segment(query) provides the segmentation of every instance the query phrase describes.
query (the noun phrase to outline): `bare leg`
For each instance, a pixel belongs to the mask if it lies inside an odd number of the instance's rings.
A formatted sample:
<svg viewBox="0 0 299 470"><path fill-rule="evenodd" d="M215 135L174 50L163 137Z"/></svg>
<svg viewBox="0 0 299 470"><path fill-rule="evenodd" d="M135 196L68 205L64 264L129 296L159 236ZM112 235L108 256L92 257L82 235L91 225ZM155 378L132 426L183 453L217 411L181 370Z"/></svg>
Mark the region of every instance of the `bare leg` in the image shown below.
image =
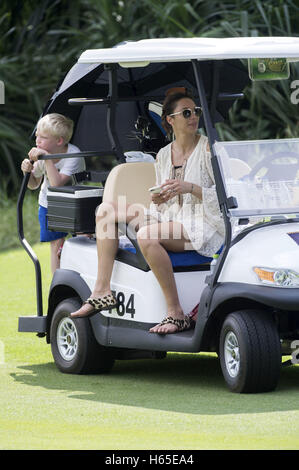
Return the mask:
<svg viewBox="0 0 299 470"><path fill-rule="evenodd" d="M50 243L50 251L51 267L52 275L60 266L60 260L58 255L59 251L60 248L64 241L64 238L60 238L62 239L52 240Z"/></svg>
<svg viewBox="0 0 299 470"><path fill-rule="evenodd" d="M110 282L115 258L118 248L119 241L118 236L117 222L124 222L129 223L138 217L143 217L143 207L139 205L119 205L112 203L102 203L99 207L96 217L96 230L97 244L98 266L97 277L94 288L90 297L93 298L101 298L111 293ZM88 315L93 308L90 304L84 304L79 310L71 314L72 318Z"/></svg>
<svg viewBox="0 0 299 470"><path fill-rule="evenodd" d="M171 262L166 250L177 251L184 251L185 245L189 241L183 231L183 226L178 223L171 222L169 223L157 224L141 228L137 235L139 245L142 252L158 281L165 297L167 306L167 316L180 320L184 319L184 314L180 304ZM149 330L150 332L163 333L172 333L178 331L178 326L171 324L157 325Z"/></svg>
<svg viewBox="0 0 299 470"><path fill-rule="evenodd" d="M92 293L92 297L99 297L111 293L110 282L114 261L118 248L119 243L117 226L116 224L118 220L117 207L113 204L101 204L97 213L96 220L96 232L97 248L98 264L97 277L94 288ZM126 218L125 213L122 218Z"/></svg>

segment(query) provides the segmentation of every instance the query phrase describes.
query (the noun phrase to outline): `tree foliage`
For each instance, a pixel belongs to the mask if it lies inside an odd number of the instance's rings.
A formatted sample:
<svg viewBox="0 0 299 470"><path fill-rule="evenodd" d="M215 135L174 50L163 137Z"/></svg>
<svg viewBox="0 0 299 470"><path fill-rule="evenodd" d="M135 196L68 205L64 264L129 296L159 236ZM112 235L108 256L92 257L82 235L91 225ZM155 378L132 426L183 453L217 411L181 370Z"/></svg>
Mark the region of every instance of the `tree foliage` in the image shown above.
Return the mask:
<svg viewBox="0 0 299 470"><path fill-rule="evenodd" d="M0 106L0 167L2 187L5 175L6 184L14 190L18 187L20 175L19 165L31 144L30 135L45 104L64 75L75 62L83 50L90 48L110 47L121 41L160 37L189 37L200 36L207 37L248 36L297 36L296 29L299 17L298 0L212 0L208 2L203 0L137 0L40 0L2 0L0 6L0 79L5 83L5 105ZM290 102L289 84L254 84L246 93L251 102L247 106L237 103L231 110L229 124L221 125L219 129L222 138L267 138L275 136L295 136L298 131L297 107ZM291 79L299 78L299 70L297 66Z"/></svg>

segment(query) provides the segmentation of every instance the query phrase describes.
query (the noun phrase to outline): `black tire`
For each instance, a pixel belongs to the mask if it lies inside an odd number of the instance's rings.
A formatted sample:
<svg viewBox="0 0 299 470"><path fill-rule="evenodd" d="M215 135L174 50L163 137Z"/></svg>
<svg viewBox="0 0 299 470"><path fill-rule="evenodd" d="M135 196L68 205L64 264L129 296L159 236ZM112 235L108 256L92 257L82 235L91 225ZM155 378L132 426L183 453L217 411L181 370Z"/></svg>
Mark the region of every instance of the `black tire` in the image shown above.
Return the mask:
<svg viewBox="0 0 299 470"><path fill-rule="evenodd" d="M114 363L114 359L111 351L107 348L98 344L93 334L89 320L80 318L74 320L69 317L70 313L80 308L81 304L78 298L69 298L60 302L57 306L54 312L51 324L50 335L52 354L55 362L59 370L64 373L79 374L105 373L110 371Z"/></svg>
<svg viewBox="0 0 299 470"><path fill-rule="evenodd" d="M281 366L281 347L277 329L271 316L262 311L245 310L236 312L229 314L223 324L220 336L219 352L222 371L226 382L231 391L241 393L250 393L269 392L276 388L279 378Z"/></svg>

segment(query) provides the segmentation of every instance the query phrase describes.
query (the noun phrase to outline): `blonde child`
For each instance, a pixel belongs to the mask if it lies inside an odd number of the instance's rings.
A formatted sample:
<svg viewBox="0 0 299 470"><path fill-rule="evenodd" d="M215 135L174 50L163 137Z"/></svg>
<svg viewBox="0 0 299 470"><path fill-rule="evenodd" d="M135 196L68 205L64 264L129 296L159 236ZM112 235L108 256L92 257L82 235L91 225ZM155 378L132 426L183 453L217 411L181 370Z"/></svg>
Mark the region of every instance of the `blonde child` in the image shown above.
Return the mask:
<svg viewBox="0 0 299 470"><path fill-rule="evenodd" d="M23 173L29 172L30 176L28 184L29 189L36 189L41 185L39 196L39 207L40 237L40 242L50 242L51 260L51 266L52 274L59 266L59 251L67 234L63 232L57 232L48 230L47 223L47 190L49 186L62 186L68 184L72 175L85 170L85 163L83 158L78 157L62 159L42 160L37 160L41 155L69 153L76 153L80 152L79 148L69 142L72 136L73 130L73 121L65 116L55 113L44 115L38 122L36 132L36 147L33 147L28 153L29 159L24 159L21 165Z"/></svg>

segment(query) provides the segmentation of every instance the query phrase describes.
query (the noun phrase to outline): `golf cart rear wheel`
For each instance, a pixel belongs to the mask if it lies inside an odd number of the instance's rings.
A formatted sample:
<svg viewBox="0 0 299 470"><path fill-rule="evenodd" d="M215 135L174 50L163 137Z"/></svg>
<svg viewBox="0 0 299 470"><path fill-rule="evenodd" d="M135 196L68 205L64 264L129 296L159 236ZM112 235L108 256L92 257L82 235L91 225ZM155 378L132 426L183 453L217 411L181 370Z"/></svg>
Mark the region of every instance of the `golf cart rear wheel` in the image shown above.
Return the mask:
<svg viewBox="0 0 299 470"><path fill-rule="evenodd" d="M271 316L262 311L250 310L245 310L232 313L225 320L221 330L219 352L222 371L226 382L231 391L242 393L254 393L271 391L275 389L279 378L281 363L281 350L278 332Z"/></svg>
<svg viewBox="0 0 299 470"><path fill-rule="evenodd" d="M103 373L110 371L114 363L114 359L110 350L98 344L92 331L90 323L88 319L78 319L74 320L68 315L81 307L81 304L78 298L68 298L59 303L54 312L52 320L50 333L52 354L55 362L59 370L65 373L80 374Z"/></svg>

